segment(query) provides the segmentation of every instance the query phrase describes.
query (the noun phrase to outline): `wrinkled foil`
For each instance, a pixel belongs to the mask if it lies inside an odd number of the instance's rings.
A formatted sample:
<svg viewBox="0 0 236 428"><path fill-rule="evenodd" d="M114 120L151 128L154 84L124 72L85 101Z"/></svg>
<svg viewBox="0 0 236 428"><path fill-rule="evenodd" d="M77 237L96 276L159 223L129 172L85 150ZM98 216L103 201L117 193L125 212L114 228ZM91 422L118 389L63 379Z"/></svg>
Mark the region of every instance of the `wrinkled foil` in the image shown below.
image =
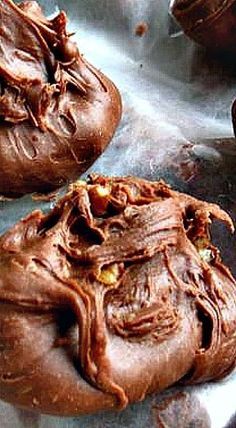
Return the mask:
<svg viewBox="0 0 236 428"><path fill-rule="evenodd" d="M92 0L40 1L48 14L54 14L61 8L68 12L71 31L76 31L74 39L78 41L81 52L85 54L86 58L111 78L119 88L123 99L123 118L114 138L105 152L88 171L112 175L137 175L150 179L164 179L176 189L219 204L236 220L236 147L231 120L231 105L236 93L236 68L233 58L219 57L198 47L185 37L169 13L169 2L165 0ZM236 426L236 372L220 382L191 387L177 386L161 394L151 396L144 402L132 405L120 413L109 412L75 418L62 418L40 415L18 409L0 401L0 428L7 428L141 428L151 427L186 428L232 428ZM34 209L40 208L46 212L56 201L47 202L32 200L31 195L12 201L0 201L0 234L6 230L18 220ZM223 225L216 224L212 226L215 244L221 249L224 259L236 276L236 263L235 259L236 237L230 235ZM147 23L148 31L141 37L136 36L136 28L139 23Z"/></svg>

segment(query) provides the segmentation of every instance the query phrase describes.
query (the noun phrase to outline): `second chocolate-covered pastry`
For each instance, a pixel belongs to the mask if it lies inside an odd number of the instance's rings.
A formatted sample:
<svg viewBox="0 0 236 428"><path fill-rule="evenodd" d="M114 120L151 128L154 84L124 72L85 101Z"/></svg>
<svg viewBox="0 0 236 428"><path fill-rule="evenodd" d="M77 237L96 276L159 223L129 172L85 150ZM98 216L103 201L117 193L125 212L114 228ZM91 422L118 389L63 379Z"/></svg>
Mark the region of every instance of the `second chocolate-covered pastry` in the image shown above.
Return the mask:
<svg viewBox="0 0 236 428"><path fill-rule="evenodd" d="M164 182L150 182L135 178L108 178L93 176L89 183L77 182L48 215L36 211L10 229L0 240L0 398L16 405L51 414L70 415L93 412L104 409L122 409L129 403L144 399L147 394L160 391L177 382L195 383L223 377L234 368L236 355L236 283L228 268L222 263L219 252L210 242L209 225L212 219L223 220L233 230L233 224L227 214L218 207L171 190Z"/></svg>
<svg viewBox="0 0 236 428"><path fill-rule="evenodd" d="M211 48L214 50L236 50L236 16L235 12L236 4L236 0L174 0L172 7L172 12L177 21L178 21L187 35L198 43Z"/></svg>
<svg viewBox="0 0 236 428"><path fill-rule="evenodd" d="M36 191L41 192L50 191L77 177L90 166L93 161L100 155L112 138L121 116L121 99L118 91L112 82L84 59L66 29L66 14L62 12L52 20L46 19L37 3L29 1L16 5L10 0L0 0L1 31L0 36L0 167L0 194L15 195Z"/></svg>

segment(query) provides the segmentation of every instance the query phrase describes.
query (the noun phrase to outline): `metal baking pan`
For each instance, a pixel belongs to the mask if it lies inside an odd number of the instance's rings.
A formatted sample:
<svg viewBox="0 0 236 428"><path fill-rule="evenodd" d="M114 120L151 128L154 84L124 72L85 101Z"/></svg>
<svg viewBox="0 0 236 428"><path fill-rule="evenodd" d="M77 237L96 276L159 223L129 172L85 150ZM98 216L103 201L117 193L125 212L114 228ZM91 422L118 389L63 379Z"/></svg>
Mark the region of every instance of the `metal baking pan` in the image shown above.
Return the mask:
<svg viewBox="0 0 236 428"><path fill-rule="evenodd" d="M109 175L137 175L156 180L162 178L169 182L174 188L219 204L236 220L236 141L234 140L230 114L230 107L236 93L236 69L231 58L220 59L196 46L180 33L169 14L169 2L165 0L98 0L40 1L48 14L54 14L60 7L68 12L71 30L75 30L80 49L91 62L109 76L119 88L123 99L123 119L113 140L105 152L92 167L89 172L93 171ZM207 384L196 387L175 387L161 394L149 397L145 402L132 405L121 413L103 413L98 415L75 418L62 418L33 414L0 402L0 428L7 428L112 428L142 428L146 427L191 428L215 428L236 427L236 372L220 382ZM19 219L36 207L47 211L52 203L34 201L29 195L16 201L0 201L0 234ZM235 258L236 238L228 233L223 226L216 224L214 228L216 244L220 247L225 261L236 275L236 263ZM141 37L135 36L135 29L140 22L148 23L148 31Z"/></svg>

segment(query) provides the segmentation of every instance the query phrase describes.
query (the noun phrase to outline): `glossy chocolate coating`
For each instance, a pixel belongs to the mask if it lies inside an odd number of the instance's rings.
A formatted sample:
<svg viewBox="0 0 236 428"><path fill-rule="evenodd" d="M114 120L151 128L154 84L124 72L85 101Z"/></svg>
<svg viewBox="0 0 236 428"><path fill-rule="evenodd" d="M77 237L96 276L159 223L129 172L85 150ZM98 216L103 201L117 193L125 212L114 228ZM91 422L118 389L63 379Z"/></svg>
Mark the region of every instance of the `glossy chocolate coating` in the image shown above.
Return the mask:
<svg viewBox="0 0 236 428"><path fill-rule="evenodd" d="M185 33L196 42L207 47L218 50L236 51L236 0L175 0L175 1L172 7L172 12L176 19L182 27Z"/></svg>
<svg viewBox="0 0 236 428"><path fill-rule="evenodd" d="M118 91L112 82L83 58L66 30L66 15L62 11L57 17L50 21L44 17L40 8L36 2L26 1L17 6L10 0L0 0L1 31L0 38L0 165L0 193L10 195L22 194L35 191L40 192L48 192L76 178L89 167L96 158L100 155L112 138L121 116L121 100Z"/></svg>
<svg viewBox="0 0 236 428"><path fill-rule="evenodd" d="M0 239L0 398L14 404L49 414L74 415L108 409L121 409L131 402L143 400L148 393L160 391L177 382L195 383L222 377L234 369L236 353L236 284L229 270L222 263L217 249L211 244L208 230L211 219L223 220L233 231L233 226L229 216L216 205L209 204L172 190L163 182L151 182L135 178L108 178L93 176L88 184L81 182L76 183L47 216L37 210L18 223Z"/></svg>

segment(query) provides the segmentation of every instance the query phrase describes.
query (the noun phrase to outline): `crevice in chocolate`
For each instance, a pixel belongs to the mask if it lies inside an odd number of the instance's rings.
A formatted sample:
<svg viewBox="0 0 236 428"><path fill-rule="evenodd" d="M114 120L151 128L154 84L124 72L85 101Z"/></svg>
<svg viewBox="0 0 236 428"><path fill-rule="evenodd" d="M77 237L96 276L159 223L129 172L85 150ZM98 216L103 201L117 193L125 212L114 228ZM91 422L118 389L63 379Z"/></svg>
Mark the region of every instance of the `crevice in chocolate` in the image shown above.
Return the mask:
<svg viewBox="0 0 236 428"><path fill-rule="evenodd" d="M198 315L199 321L201 322L202 326L202 337L201 348L204 352L208 350L210 348L212 340L213 328L213 323L211 317L210 318L209 314L205 313L200 309L199 308Z"/></svg>

